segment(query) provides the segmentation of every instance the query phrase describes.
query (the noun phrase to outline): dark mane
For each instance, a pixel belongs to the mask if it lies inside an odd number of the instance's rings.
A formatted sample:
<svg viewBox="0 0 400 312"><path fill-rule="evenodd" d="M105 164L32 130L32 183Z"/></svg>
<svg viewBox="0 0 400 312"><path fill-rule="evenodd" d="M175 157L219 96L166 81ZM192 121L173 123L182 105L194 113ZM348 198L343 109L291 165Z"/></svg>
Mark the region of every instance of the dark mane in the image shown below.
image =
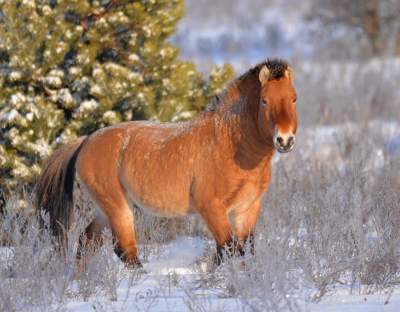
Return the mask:
<svg viewBox="0 0 400 312"><path fill-rule="evenodd" d="M237 87L237 83L245 79L255 75L257 78L260 71L263 66L267 66L270 72L270 76L269 80L276 80L284 77L285 73L289 66L287 61L282 59L276 58L274 59L268 59L263 62L258 64L231 82L226 89L226 90L219 94L215 95L206 108L205 111L215 111L223 102L228 89L232 87Z"/></svg>
<svg viewBox="0 0 400 312"><path fill-rule="evenodd" d="M258 76L260 71L263 66L267 66L270 72L270 76L269 80L276 80L281 78L284 77L285 73L289 66L286 60L275 58L277 59L268 59L252 68L238 78L240 80L244 79L250 75L256 75Z"/></svg>

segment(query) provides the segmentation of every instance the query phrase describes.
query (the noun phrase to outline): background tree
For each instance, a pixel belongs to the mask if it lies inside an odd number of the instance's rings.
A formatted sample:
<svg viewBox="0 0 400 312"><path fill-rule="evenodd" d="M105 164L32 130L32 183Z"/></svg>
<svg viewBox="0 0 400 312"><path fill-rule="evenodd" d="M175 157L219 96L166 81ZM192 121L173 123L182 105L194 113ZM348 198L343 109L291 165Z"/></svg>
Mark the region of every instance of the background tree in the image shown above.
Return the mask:
<svg viewBox="0 0 400 312"><path fill-rule="evenodd" d="M360 36L361 38L352 37L352 40L365 40L369 49L357 52L362 52L368 56L374 56L374 57L393 54L400 55L400 24L398 18L400 14L400 2L397 0L313 0L310 4L310 9L308 16L310 20L322 22L319 30L332 39L336 37L338 41L350 32ZM353 41L353 44L346 43L348 48L360 45ZM344 27L344 31L339 29L340 27Z"/></svg>
<svg viewBox="0 0 400 312"><path fill-rule="evenodd" d="M167 42L184 12L183 1L155 1L21 0L17 1L0 1L0 121L1 125L0 140L0 193L31 183L40 171L40 165L56 146L79 136L90 133L99 128L123 121L138 119L147 119L165 121L177 121L191 118L206 105L214 93L218 91L233 74L232 67L213 68L208 79L204 79L193 64L179 59L179 50Z"/></svg>

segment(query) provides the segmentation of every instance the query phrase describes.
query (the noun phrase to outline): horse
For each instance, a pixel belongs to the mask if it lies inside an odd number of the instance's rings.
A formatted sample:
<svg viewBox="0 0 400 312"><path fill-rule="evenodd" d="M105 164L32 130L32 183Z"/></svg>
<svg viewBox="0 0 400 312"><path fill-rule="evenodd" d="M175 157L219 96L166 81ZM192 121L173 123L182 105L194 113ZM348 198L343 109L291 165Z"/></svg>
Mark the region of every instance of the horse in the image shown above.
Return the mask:
<svg viewBox="0 0 400 312"><path fill-rule="evenodd" d="M164 123L145 121L131 121L100 129L88 136L79 138L53 152L46 163L36 186L36 206L49 215L51 229L58 235L70 226L72 212L74 208L73 195L74 182L77 177L96 206L95 216L84 232L93 240L100 238L103 227L110 227L116 242L115 252L126 265L133 268L142 266L138 254L135 236L133 206L155 215L173 217L196 213L201 216L216 241L216 260L219 265L225 252L244 254L244 244L249 242L253 254L255 228L262 204L263 195L267 192L271 177L271 160L275 152L286 153L293 149L297 127L296 92L293 83L293 71L286 61L279 59L267 59L232 81L223 93L215 97L206 108L191 120L173 123Z"/></svg>

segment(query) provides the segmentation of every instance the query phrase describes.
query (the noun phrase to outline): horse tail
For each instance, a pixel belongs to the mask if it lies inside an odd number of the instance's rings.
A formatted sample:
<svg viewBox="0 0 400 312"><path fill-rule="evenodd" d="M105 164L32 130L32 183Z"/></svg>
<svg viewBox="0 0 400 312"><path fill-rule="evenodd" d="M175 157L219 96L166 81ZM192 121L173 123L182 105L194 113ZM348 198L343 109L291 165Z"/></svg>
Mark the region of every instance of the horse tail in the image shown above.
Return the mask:
<svg viewBox="0 0 400 312"><path fill-rule="evenodd" d="M35 205L38 210L48 214L49 220L48 224L53 234L60 237L69 228L71 220L71 216L73 208L73 193L75 173L75 166L77 157L86 138L81 137L65 145L54 151L45 164L42 172L35 186Z"/></svg>

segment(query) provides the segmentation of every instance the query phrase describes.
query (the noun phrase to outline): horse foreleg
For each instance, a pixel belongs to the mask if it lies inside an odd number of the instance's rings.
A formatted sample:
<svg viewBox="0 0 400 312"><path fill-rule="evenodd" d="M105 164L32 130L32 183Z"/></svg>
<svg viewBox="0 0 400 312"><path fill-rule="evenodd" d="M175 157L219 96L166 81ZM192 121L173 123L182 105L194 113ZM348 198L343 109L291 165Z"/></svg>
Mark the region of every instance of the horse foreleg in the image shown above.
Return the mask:
<svg viewBox="0 0 400 312"><path fill-rule="evenodd" d="M241 243L244 244L248 243L250 246L250 250L251 254L254 254L254 235L255 229L261 206L261 202L262 201L258 200L245 209L240 209L232 211L232 219L233 223L234 231Z"/></svg>
<svg viewBox="0 0 400 312"><path fill-rule="evenodd" d="M228 220L227 210L224 206L214 203L208 205L203 209L199 209L199 212L213 236L216 242L216 247L217 251L215 257L215 263L219 266L221 263L226 250L229 257L237 252L237 239L234 238L231 226Z"/></svg>

